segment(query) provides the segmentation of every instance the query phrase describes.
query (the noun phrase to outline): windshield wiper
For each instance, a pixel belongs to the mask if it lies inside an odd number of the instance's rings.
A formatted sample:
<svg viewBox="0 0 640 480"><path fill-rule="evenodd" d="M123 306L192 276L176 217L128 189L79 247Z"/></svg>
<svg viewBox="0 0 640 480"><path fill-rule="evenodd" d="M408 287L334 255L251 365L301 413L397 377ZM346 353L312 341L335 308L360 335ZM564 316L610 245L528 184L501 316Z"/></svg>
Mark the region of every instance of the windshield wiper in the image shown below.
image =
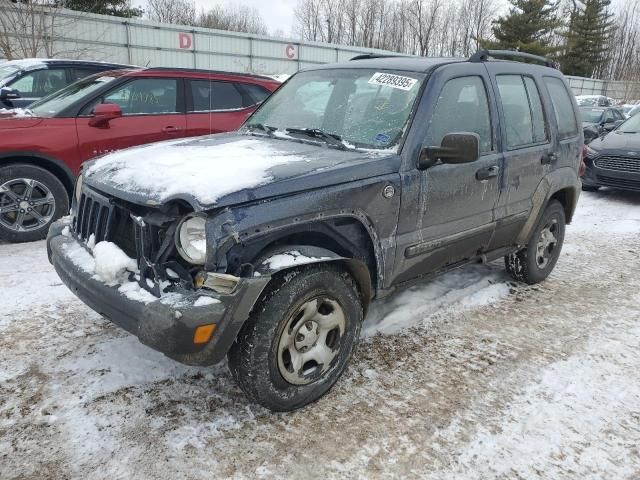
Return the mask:
<svg viewBox="0 0 640 480"><path fill-rule="evenodd" d="M251 123L244 126L249 130L252 131L258 130L266 133L270 136L274 136L273 132L278 129L277 128L265 125L261 123Z"/></svg>
<svg viewBox="0 0 640 480"><path fill-rule="evenodd" d="M286 128L285 131L289 133L308 136L312 138L321 140L330 145L335 146L341 149L347 149L347 146L339 135L327 133L320 129L316 128Z"/></svg>

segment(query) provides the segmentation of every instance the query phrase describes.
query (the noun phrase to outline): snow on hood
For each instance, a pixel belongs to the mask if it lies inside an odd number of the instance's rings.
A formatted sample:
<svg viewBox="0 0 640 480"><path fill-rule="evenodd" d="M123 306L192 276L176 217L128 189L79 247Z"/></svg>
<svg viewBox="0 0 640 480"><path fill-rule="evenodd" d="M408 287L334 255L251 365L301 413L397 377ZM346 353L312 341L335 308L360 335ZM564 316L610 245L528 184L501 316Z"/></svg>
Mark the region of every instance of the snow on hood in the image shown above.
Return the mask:
<svg viewBox="0 0 640 480"><path fill-rule="evenodd" d="M28 109L18 108L10 109L2 108L0 111L0 118L7 118L5 117L14 118L31 118L35 115Z"/></svg>
<svg viewBox="0 0 640 480"><path fill-rule="evenodd" d="M235 191L253 187L269 181L271 177L269 170L278 165L305 160L305 158L285 151L280 151L262 142L256 138L247 137L220 145L210 146L206 136L201 139L163 142L117 152L98 159L85 171L88 179L99 175L101 182L107 182L127 192L142 192L155 200L161 202L187 192L204 204L214 203L218 198Z"/></svg>
<svg viewBox="0 0 640 480"><path fill-rule="evenodd" d="M296 179L322 173L323 184L343 182L345 178L355 178L353 173L349 173L350 177L343 171L348 167L356 168L362 161L377 155L359 151L345 151L299 142L232 133L163 142L129 149L107 155L87 164L85 171L87 184L119 197L122 192L129 201L147 204L157 204L178 198L189 201L195 208L219 205L219 200L240 202L285 192L258 191L260 186L265 190L278 183L282 189L289 188L288 192L317 186L298 182L292 186ZM281 184L291 181L286 187Z"/></svg>

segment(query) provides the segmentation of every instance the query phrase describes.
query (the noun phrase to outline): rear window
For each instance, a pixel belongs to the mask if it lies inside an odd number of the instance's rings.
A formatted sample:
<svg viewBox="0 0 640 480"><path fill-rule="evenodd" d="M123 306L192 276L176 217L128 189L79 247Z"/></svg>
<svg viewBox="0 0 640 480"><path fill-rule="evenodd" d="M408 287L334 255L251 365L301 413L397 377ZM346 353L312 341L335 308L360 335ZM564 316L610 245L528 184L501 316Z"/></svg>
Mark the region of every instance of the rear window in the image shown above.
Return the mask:
<svg viewBox="0 0 640 480"><path fill-rule="evenodd" d="M558 127L558 133L560 138L565 138L574 136L578 134L578 126L570 96L564 83L560 79L552 77L544 77L544 81L546 85L550 95Z"/></svg>
<svg viewBox="0 0 640 480"><path fill-rule="evenodd" d="M245 108L258 102L251 99L248 93L241 90L242 87L230 82L201 80L191 80L192 106L189 111L197 112L236 110Z"/></svg>

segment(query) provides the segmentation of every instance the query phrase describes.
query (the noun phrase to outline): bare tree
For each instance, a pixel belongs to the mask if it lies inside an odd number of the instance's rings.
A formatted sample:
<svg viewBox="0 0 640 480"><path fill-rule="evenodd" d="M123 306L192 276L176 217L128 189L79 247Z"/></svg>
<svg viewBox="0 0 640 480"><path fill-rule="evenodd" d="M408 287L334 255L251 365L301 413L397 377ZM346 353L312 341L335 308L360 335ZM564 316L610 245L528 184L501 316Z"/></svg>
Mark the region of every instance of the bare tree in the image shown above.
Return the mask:
<svg viewBox="0 0 640 480"><path fill-rule="evenodd" d="M195 3L191 0L148 0L145 10L147 17L151 20L162 23L189 25L195 25L197 19Z"/></svg>
<svg viewBox="0 0 640 480"><path fill-rule="evenodd" d="M0 0L0 52L4 58L9 60L17 58L24 58L42 56L50 57L54 55L54 44L56 29L56 18L58 10L54 2L38 1L26 1L17 5L8 0Z"/></svg>

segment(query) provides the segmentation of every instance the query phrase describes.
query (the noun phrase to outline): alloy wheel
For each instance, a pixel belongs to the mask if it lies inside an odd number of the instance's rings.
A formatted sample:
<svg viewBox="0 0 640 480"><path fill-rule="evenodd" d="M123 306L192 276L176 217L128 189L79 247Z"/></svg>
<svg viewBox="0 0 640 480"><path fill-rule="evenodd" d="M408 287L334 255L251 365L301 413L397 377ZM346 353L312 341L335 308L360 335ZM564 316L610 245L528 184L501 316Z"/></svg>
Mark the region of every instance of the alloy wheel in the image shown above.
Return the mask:
<svg viewBox="0 0 640 480"><path fill-rule="evenodd" d="M49 188L37 180L26 178L14 178L0 185L0 225L15 232L26 232L40 229L49 223L55 214L55 199Z"/></svg>

